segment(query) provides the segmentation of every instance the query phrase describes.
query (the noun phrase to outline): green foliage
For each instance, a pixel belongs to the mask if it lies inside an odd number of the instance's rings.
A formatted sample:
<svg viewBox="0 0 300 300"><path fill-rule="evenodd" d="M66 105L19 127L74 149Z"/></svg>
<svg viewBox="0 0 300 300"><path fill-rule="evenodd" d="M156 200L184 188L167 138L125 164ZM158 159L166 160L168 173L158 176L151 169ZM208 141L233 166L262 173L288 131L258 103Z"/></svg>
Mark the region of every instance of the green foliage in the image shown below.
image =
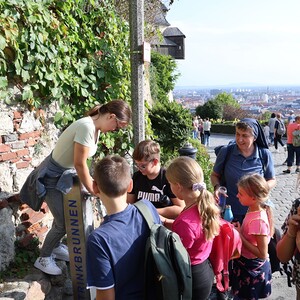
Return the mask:
<svg viewBox="0 0 300 300"><path fill-rule="evenodd" d="M150 85L151 95L154 101L164 102L168 102L168 93L174 89L176 81L180 74L177 71L177 65L175 61L171 56L163 55L157 52L153 51L151 53L150 80Z"/></svg>
<svg viewBox="0 0 300 300"><path fill-rule="evenodd" d="M197 149L196 157L196 161L198 162L202 169L204 174L204 181L206 184L209 191L213 192L213 187L212 187L210 178L213 168L213 164L210 159L210 157L205 146L203 146L199 140L190 138L188 141L193 147Z"/></svg>
<svg viewBox="0 0 300 300"><path fill-rule="evenodd" d="M219 94L214 98L214 102L215 101L221 105L226 105L236 107L240 107L240 106L237 102L232 95L225 92L223 92Z"/></svg>
<svg viewBox="0 0 300 300"><path fill-rule="evenodd" d="M164 150L172 152L177 151L188 138L191 134L192 127L191 123L192 117L189 111L185 109L180 105L175 102L168 102L166 103L157 103L150 112L149 116L151 121L154 134L156 139Z"/></svg>
<svg viewBox="0 0 300 300"><path fill-rule="evenodd" d="M15 243L15 258L14 260L7 269L7 270L0 272L0 282L4 282L2 281L11 277L16 277L21 278L25 276L28 272L28 271L32 266L39 255L39 242L38 238L33 238L30 243L30 244L25 247L21 247L23 246L17 241Z"/></svg>
<svg viewBox="0 0 300 300"><path fill-rule="evenodd" d="M196 115L201 116L202 119L208 118L213 119L222 119L223 113L223 108L221 104L214 101L214 100L210 100L207 102L202 106L200 106L196 107Z"/></svg>
<svg viewBox="0 0 300 300"><path fill-rule="evenodd" d="M228 119L232 120L237 117L237 115L241 116L243 112L242 110L241 112L240 106L237 102L233 97L232 95L225 92L218 94L214 99L210 100L207 102L202 106L198 106L196 109L196 115L200 115L203 119L207 117L211 119L223 119L228 120Z"/></svg>
<svg viewBox="0 0 300 300"><path fill-rule="evenodd" d="M62 126L67 125L97 103L101 103L112 98L121 98L129 101L130 86L129 81L130 70L129 51L129 31L128 24L119 18L111 1L77 0L43 0L9 0L0 2L0 98L9 103L15 95L11 90L17 87L19 91L18 101L22 102L34 107L57 101L61 110L54 120Z"/></svg>
<svg viewBox="0 0 300 300"><path fill-rule="evenodd" d="M120 129L119 131L115 132L108 132L104 135L102 137L98 145L97 154L97 158L101 159L107 155L118 154L121 156L125 156L125 154L129 151L133 151L134 146L132 141L133 139L133 132L131 126L129 126L125 129Z"/></svg>

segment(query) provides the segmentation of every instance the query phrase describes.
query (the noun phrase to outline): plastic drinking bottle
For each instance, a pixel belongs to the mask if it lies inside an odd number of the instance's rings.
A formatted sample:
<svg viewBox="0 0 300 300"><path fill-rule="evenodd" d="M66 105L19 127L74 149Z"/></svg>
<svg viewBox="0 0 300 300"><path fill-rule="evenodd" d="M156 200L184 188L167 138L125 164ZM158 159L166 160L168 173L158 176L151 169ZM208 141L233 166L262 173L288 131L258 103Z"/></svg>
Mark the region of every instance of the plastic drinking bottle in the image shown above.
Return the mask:
<svg viewBox="0 0 300 300"><path fill-rule="evenodd" d="M231 206L230 205L226 205L223 218L227 221L230 222L232 222L233 218L233 214L231 208Z"/></svg>
<svg viewBox="0 0 300 300"><path fill-rule="evenodd" d="M220 186L218 190L219 194L219 206L221 210L221 212L225 212L224 211L226 204L227 188L224 186Z"/></svg>

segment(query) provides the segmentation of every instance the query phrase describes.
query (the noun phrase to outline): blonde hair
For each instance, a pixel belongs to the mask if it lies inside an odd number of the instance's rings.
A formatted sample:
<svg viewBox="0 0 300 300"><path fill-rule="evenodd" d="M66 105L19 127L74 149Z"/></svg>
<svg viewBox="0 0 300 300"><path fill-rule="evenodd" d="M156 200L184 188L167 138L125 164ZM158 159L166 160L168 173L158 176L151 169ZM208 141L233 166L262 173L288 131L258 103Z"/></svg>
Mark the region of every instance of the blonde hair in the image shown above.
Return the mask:
<svg viewBox="0 0 300 300"><path fill-rule="evenodd" d="M245 175L239 180L238 185L238 187L243 189L249 196L254 198L259 202L260 206L266 209L267 214L270 228L270 231L271 237L274 233L274 227L273 214L272 210L270 206L265 204L265 203L268 199L270 191L270 188L265 178L257 174L247 174L249 175Z"/></svg>
<svg viewBox="0 0 300 300"><path fill-rule="evenodd" d="M194 199L197 204L200 217L206 240L212 240L215 236L219 234L219 220L220 214L219 209L212 194L204 188L200 190L193 190L193 185L196 184L203 183L204 178L202 169L198 163L193 159L187 156L183 156L177 158L173 160L167 169L166 176L169 182L174 183L178 183L188 191L186 197L190 199Z"/></svg>

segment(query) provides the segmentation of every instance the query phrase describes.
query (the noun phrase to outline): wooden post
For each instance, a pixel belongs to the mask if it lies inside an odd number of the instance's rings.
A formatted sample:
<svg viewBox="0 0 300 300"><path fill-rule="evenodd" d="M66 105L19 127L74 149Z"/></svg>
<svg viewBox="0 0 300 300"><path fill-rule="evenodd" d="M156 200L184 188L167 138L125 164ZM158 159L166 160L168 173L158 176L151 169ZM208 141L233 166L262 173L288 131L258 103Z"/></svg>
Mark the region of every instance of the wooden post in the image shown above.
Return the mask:
<svg viewBox="0 0 300 300"><path fill-rule="evenodd" d="M78 177L75 177L72 190L64 196L64 209L65 221L67 236L67 241L70 259L70 267L72 282L74 299L79 300L83 299L84 300L90 299L90 291L86 287L87 283L86 264L86 238L94 228L92 203L90 198L84 199L84 196L81 190L81 184Z"/></svg>

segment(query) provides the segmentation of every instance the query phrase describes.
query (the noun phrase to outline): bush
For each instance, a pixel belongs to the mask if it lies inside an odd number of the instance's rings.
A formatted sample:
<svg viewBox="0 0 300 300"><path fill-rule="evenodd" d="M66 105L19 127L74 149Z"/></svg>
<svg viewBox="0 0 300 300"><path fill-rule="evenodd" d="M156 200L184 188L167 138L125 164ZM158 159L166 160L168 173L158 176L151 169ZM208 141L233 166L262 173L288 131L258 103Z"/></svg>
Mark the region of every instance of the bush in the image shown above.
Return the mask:
<svg viewBox="0 0 300 300"><path fill-rule="evenodd" d="M185 109L179 104L175 102L169 102L165 103L158 103L150 110L149 115L151 121L154 134L154 138L166 152L177 152L180 147L186 142L189 137L191 133L192 127L192 118L191 114L189 110Z"/></svg>

